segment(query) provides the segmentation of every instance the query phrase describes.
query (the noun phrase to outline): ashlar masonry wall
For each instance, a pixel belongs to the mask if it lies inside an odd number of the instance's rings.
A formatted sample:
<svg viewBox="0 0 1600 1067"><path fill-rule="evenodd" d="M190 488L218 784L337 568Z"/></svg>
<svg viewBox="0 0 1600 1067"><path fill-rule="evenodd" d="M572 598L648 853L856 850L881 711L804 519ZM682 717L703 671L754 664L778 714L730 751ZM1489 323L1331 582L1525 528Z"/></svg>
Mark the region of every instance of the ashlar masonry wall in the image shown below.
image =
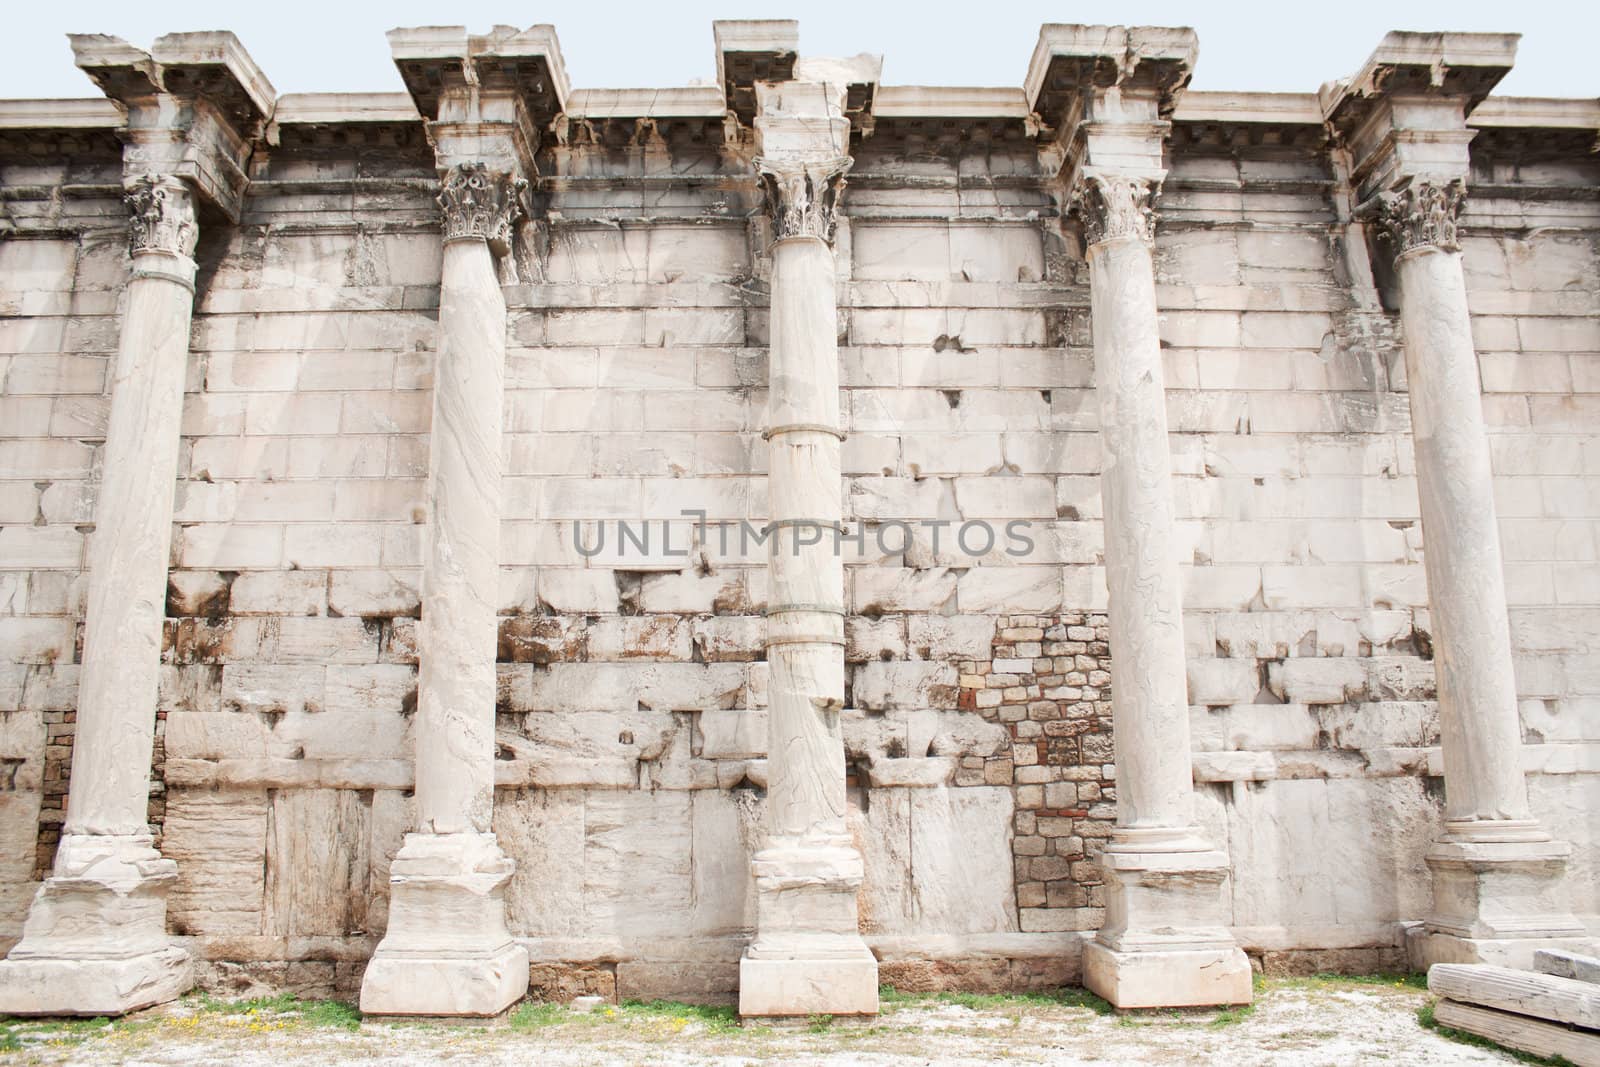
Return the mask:
<svg viewBox="0 0 1600 1067"><path fill-rule="evenodd" d="M742 132L706 116L648 121L576 114L542 152L537 207L501 268L508 312L494 832L518 867L507 892L509 925L529 947L536 993L726 999L754 919L749 857L762 841L766 757L765 548L740 542L737 523L766 521L767 238ZM1088 278L1078 221L1066 216L1027 123L879 121L857 144L837 242L845 519L867 531L846 555L846 752L852 831L866 861L860 924L887 981L913 988L1032 988L1077 981L1083 940L1105 917L1097 855L1115 814L1116 780ZM183 428L151 819L179 872L167 916L213 988L351 992L386 923L389 864L412 820L411 797L422 528L440 265L435 162L417 121L348 134L334 124L289 131L255 150L242 220L203 228ZM1429 910L1425 852L1441 821L1439 731L1405 374L1394 292L1350 210L1348 181L1320 123L1231 124L1176 114L1155 248L1184 587L1195 774L1204 829L1232 858L1233 932L1270 969L1403 966L1402 927ZM1600 162L1543 156L1493 128L1476 143L1464 252L1494 460L1532 804L1549 829L1577 845L1568 877L1582 919L1600 924L1593 812L1600 807L1600 225ZM0 946L12 944L59 835L70 764L84 581L126 256L118 147L109 132L75 142L4 140L0 275ZM976 521L1025 524L1031 552L967 551L956 532Z"/></svg>

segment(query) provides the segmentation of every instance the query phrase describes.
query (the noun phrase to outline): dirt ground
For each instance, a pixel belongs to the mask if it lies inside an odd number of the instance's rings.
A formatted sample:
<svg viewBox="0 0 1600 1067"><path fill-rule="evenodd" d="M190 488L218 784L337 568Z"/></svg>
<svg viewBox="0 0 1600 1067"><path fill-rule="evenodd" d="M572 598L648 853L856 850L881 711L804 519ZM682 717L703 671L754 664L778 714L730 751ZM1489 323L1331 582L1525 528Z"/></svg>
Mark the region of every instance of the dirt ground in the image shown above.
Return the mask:
<svg viewBox="0 0 1600 1067"><path fill-rule="evenodd" d="M523 1005L501 1026L479 1027L363 1022L349 1005L282 998L230 1003L197 996L117 1022L0 1020L0 1064L151 1064L281 1067L333 1063L396 1065L448 1063L538 1064L542 1067L590 1067L602 1064L657 1064L678 1067L745 1067L749 1065L962 1065L996 1063L1111 1064L1343 1065L1384 1061L1407 1065L1517 1062L1509 1052L1464 1043L1425 1024L1430 997L1416 979L1376 978L1271 979L1260 983L1254 1007L1225 1012L1119 1015L1083 991L1021 996L886 996L882 1017L870 1024L832 1025L821 1019L790 1028L738 1027L731 1010L654 1002L580 1013L554 1005Z"/></svg>

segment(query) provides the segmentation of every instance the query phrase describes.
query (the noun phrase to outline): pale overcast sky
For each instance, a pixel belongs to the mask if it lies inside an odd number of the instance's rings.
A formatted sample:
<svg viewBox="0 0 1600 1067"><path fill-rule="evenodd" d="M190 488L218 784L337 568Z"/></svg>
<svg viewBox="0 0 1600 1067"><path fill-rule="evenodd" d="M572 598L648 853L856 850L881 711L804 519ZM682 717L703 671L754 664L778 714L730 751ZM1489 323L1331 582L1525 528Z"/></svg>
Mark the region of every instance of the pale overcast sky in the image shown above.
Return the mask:
<svg viewBox="0 0 1600 1067"><path fill-rule="evenodd" d="M640 2L514 3L486 0L457 4L403 0L367 4L281 0L248 3L19 0L7 16L0 61L0 98L92 96L95 88L73 65L65 33L112 33L144 47L164 32L229 28L237 34L279 92L402 90L383 35L391 27L463 22L475 33L498 23L523 27L541 21L555 24L573 85L579 88L663 87L714 81L713 18L799 18L803 54L841 56L865 52L883 54L883 84L1019 86L1042 22L1108 22L1193 26L1199 34L1200 54L1193 88L1220 90L1314 91L1320 83L1354 72L1388 29L1521 32L1518 62L1497 92L1533 96L1600 96L1600 4L1592 0L1405 2L1373 0L1283 0L1267 3L985 0L751 2L687 0Z"/></svg>

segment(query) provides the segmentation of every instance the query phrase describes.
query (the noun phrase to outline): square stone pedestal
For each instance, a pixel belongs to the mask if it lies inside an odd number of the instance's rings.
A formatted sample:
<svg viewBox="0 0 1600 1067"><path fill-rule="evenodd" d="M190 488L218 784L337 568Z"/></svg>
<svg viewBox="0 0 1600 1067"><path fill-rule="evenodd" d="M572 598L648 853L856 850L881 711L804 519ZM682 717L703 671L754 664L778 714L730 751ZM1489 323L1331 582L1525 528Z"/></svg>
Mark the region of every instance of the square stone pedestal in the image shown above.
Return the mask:
<svg viewBox="0 0 1600 1067"><path fill-rule="evenodd" d="M848 958L792 959L764 959L747 956L740 960L739 1015L744 1018L803 1016L823 1014L837 1016L871 1016L879 1013L878 966L870 951L863 944L858 954Z"/></svg>
<svg viewBox="0 0 1600 1067"><path fill-rule="evenodd" d="M1083 985L1119 1009L1218 1006L1251 1003L1253 988L1250 964L1228 931L1228 860L1221 851L1118 851L1115 843L1101 856L1107 896L1107 922L1084 951Z"/></svg>
<svg viewBox="0 0 1600 1067"><path fill-rule="evenodd" d="M1421 927L1408 933L1408 956L1419 970L1437 963L1481 963L1531 970L1534 952L1548 947L1593 952L1594 943L1569 909L1564 877L1572 846L1551 839L1531 823L1463 827L1457 832L1452 824L1425 856L1432 878L1433 910Z"/></svg>
<svg viewBox="0 0 1600 1067"><path fill-rule="evenodd" d="M492 833L430 834L410 833L392 865L388 930L364 973L359 1006L363 1014L447 1017L490 1017L501 1014L525 995L530 980L527 949L513 941L505 922L503 891L515 864L501 852Z"/></svg>
<svg viewBox="0 0 1600 1067"><path fill-rule="evenodd" d="M166 894L176 874L176 864L153 849L151 835L89 835L68 833L61 839L53 874L41 886L29 910L22 938L0 966L0 1014L116 1016L175 999L194 986L192 965L189 954L171 943L165 930Z"/></svg>
<svg viewBox="0 0 1600 1067"><path fill-rule="evenodd" d="M859 934L856 894L863 876L862 859L847 836L806 841L775 840L753 858L757 897L757 935L740 961L739 1015L743 1018L770 1018L816 1015L869 1016L879 1013L877 961Z"/></svg>

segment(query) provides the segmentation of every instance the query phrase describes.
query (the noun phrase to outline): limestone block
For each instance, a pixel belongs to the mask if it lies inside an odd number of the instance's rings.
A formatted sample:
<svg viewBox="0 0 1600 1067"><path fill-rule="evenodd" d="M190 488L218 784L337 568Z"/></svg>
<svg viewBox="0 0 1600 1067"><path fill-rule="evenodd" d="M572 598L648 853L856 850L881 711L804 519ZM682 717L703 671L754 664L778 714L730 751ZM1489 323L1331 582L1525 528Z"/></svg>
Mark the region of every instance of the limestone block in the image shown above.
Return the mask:
<svg viewBox="0 0 1600 1067"><path fill-rule="evenodd" d="M906 618L896 615L875 618L856 616L847 617L845 621L845 657L847 663L860 663L872 660L887 660L904 658L906 650L905 630Z"/></svg>
<svg viewBox="0 0 1600 1067"><path fill-rule="evenodd" d="M584 920L588 931L630 930L638 936L672 936L680 930L681 916L690 910L693 888L692 851L685 838L692 833L691 794L685 791L640 792L594 791L585 795L583 857ZM634 875L649 870L650 877L642 880Z"/></svg>
<svg viewBox="0 0 1600 1067"><path fill-rule="evenodd" d="M230 614L324 614L328 605L328 573L324 571L300 571L246 571L229 583L229 599L226 604ZM341 614L363 614L356 611L341 611Z"/></svg>
<svg viewBox="0 0 1600 1067"><path fill-rule="evenodd" d="M198 712L170 711L167 715L165 750L168 758L189 759L218 759L262 757L267 754L268 728L261 715L244 712Z"/></svg>
<svg viewBox="0 0 1600 1067"><path fill-rule="evenodd" d="M1427 796L1419 779L1407 778L1275 781L1234 793L1227 817L1227 850L1235 868L1231 886L1236 926L1305 925L1320 923L1390 922L1429 912L1432 891L1426 869L1421 863L1374 864L1373 855L1423 855L1431 841L1438 818L1436 802Z"/></svg>
<svg viewBox="0 0 1600 1067"><path fill-rule="evenodd" d="M1060 570L1053 566L985 566L971 568L957 580L957 597L962 612L977 614L1016 611L1049 613L1061 610L1065 601Z"/></svg>
<svg viewBox="0 0 1600 1067"><path fill-rule="evenodd" d="M671 615L602 617L586 628L588 656L593 661L686 661L690 659L692 627L685 619Z"/></svg>
<svg viewBox="0 0 1600 1067"><path fill-rule="evenodd" d="M662 711L736 707L746 682L743 665L736 663L656 663L625 667L600 663L554 663L534 671L530 708L557 711L608 711L627 708L646 707Z"/></svg>
<svg viewBox="0 0 1600 1067"><path fill-rule="evenodd" d="M326 669L323 708L329 712L406 712L414 705L417 681L416 671L408 665L388 664L367 664L355 666L334 665Z"/></svg>
<svg viewBox="0 0 1600 1067"><path fill-rule="evenodd" d="M520 936L545 937L578 936L588 931L584 914L584 793L578 790L533 790L500 791L496 799L493 830L505 853L516 861L516 869L505 892L507 920L512 932Z"/></svg>
<svg viewBox="0 0 1600 1067"><path fill-rule="evenodd" d="M168 922L175 929L191 934L231 936L260 934L265 898L263 876L270 831L269 798L266 789L219 790L178 788L168 788L162 848L165 855L177 862L177 879L168 897Z"/></svg>
<svg viewBox="0 0 1600 1067"><path fill-rule="evenodd" d="M876 661L857 665L853 671L851 689L854 705L866 709L953 707L956 698L957 671L954 664L910 661Z"/></svg>
<svg viewBox="0 0 1600 1067"><path fill-rule="evenodd" d="M1552 949L1537 951L1534 956L1534 969L1540 973L1579 981L1593 985L1600 984L1600 959L1568 951Z"/></svg>
<svg viewBox="0 0 1600 1067"><path fill-rule="evenodd" d="M689 928L701 936L735 934L754 929L756 897L751 859L764 843L766 831L764 797L754 789L702 790L691 793L693 910L688 915Z"/></svg>
<svg viewBox="0 0 1600 1067"><path fill-rule="evenodd" d="M1254 661L1243 659L1213 659L1189 658L1187 662L1189 704L1213 706L1248 703L1254 700L1261 687L1259 669Z"/></svg>
<svg viewBox="0 0 1600 1067"><path fill-rule="evenodd" d="M330 612L343 616L378 617L413 616L420 614L419 577L413 572L392 570L351 570L342 568L328 572L327 605Z"/></svg>
<svg viewBox="0 0 1600 1067"><path fill-rule="evenodd" d="M548 610L560 613L611 613L617 611L618 599L617 580L610 571L546 567L538 571L539 602Z"/></svg>
<svg viewBox="0 0 1600 1067"><path fill-rule="evenodd" d="M707 709L697 715L697 725L700 737L698 755L706 759L739 759L766 758L768 743L767 713L753 710L729 710Z"/></svg>
<svg viewBox="0 0 1600 1067"><path fill-rule="evenodd" d="M1366 664L1359 660L1340 658L1295 658L1269 664L1267 687L1276 695L1287 702L1301 704L1339 704L1356 699L1365 693L1368 679Z"/></svg>
<svg viewBox="0 0 1600 1067"><path fill-rule="evenodd" d="M309 665L268 665L227 663L222 667L221 704L228 711L262 713L270 716L293 712L318 712L325 707L325 669Z"/></svg>
<svg viewBox="0 0 1600 1067"><path fill-rule="evenodd" d="M40 796L37 782L6 782L13 787L0 793L0 884L30 883L33 878L35 850L39 826ZM21 920L27 911L26 901L22 901L20 912L14 913L0 905L0 926L5 932L2 936L12 937L20 933ZM15 773L16 765L7 758L0 766L0 775Z"/></svg>
<svg viewBox="0 0 1600 1067"><path fill-rule="evenodd" d="M345 790L281 790L272 793L265 874L263 930L281 936L333 936L365 932L366 909L369 896L371 795Z"/></svg>
<svg viewBox="0 0 1600 1067"><path fill-rule="evenodd" d="M851 608L855 614L870 615L893 611L921 612L938 610L955 596L957 576L952 571L942 568L869 567L853 569L847 577L852 589Z"/></svg>
<svg viewBox="0 0 1600 1067"><path fill-rule="evenodd" d="M1009 932L1018 930L1012 891L1011 829L1014 802L1009 787L946 788L873 789L873 802L859 819L867 870L861 898L861 926L866 933L895 935L964 934Z"/></svg>
<svg viewBox="0 0 1600 1067"><path fill-rule="evenodd" d="M914 657L931 660L945 660L963 658L980 660L990 656L996 627L995 619L991 616L972 614L954 616L918 615L907 617L907 644Z"/></svg>

